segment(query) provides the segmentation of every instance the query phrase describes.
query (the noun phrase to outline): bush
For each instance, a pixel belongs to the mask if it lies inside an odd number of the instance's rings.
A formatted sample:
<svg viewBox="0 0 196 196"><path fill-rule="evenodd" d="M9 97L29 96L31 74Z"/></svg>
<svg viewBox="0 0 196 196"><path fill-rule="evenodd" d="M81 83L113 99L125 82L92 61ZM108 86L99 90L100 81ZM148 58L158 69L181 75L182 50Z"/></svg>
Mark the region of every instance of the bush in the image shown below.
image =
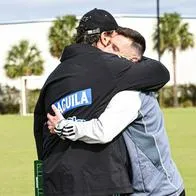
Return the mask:
<svg viewBox="0 0 196 196"><path fill-rule="evenodd" d="M0 114L18 114L20 113L20 109L21 99L20 91L18 90L14 87L4 86L0 85ZM27 112L29 113L33 113L35 105L37 101L40 91L40 90L35 89L37 90L27 90Z"/></svg>
<svg viewBox="0 0 196 196"><path fill-rule="evenodd" d="M38 89L34 90L28 90L27 97L27 102L28 106L27 104L28 112L29 113L33 113L34 111L35 105L37 101L40 91L41 90Z"/></svg>
<svg viewBox="0 0 196 196"><path fill-rule="evenodd" d="M9 87L8 85L4 86L1 86L0 84L0 114L14 114L19 113L20 109L19 105L20 101L20 92L14 87Z"/></svg>
<svg viewBox="0 0 196 196"><path fill-rule="evenodd" d="M193 105L192 101L188 100L184 101L181 105L181 106L186 108L187 107L192 107Z"/></svg>
<svg viewBox="0 0 196 196"><path fill-rule="evenodd" d="M186 84L184 85L178 85L178 97L179 105L183 107L187 107L196 106L196 85L190 84ZM162 96L162 99L158 99L161 100L160 103L162 107L173 107L173 86L165 86L159 93L159 97Z"/></svg>

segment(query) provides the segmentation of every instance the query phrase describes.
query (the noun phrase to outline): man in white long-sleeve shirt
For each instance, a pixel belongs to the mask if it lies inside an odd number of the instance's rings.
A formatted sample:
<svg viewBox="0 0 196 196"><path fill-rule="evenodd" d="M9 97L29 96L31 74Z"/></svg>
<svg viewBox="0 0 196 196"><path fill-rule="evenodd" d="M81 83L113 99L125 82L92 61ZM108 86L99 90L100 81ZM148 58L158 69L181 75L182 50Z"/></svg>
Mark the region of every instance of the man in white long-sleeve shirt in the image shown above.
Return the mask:
<svg viewBox="0 0 196 196"><path fill-rule="evenodd" d="M141 196L145 196L149 195L154 196L181 196L185 195L183 181L171 157L169 144L164 124L163 116L156 98L153 92L143 93L145 92L127 91L122 91L115 95L111 100L105 110L98 119L94 119L83 122L74 118L70 118L69 120L65 120L54 105L53 110L55 111L56 117L48 116L49 120L48 124L50 129L56 125L55 132L63 139L67 138L73 141L80 140L90 144L97 143L107 143L111 141L119 134L123 131L123 134L131 160L133 176L133 183L134 193L131 195ZM58 123L56 123L58 118Z"/></svg>

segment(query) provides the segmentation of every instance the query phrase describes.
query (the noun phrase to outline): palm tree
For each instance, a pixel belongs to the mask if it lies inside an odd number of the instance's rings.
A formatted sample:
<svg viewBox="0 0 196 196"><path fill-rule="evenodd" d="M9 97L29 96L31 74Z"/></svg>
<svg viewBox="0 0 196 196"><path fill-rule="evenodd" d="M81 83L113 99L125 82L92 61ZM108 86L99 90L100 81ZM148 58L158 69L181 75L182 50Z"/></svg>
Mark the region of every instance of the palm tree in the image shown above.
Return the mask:
<svg viewBox="0 0 196 196"><path fill-rule="evenodd" d="M30 45L28 41L26 40L21 40L18 45L14 45L8 53L6 60L6 64L4 66L5 71L7 76L12 79L18 78L23 76L40 75L42 74L44 69L43 66L44 61L43 60L41 57L41 53L37 48L35 45Z"/></svg>
<svg viewBox="0 0 196 196"><path fill-rule="evenodd" d="M53 57L60 58L60 57L65 46L67 46L73 43L74 41L74 37L75 29L77 22L76 16L72 15L65 15L67 16L57 17L57 18L53 23L49 31L49 38L50 52Z"/></svg>
<svg viewBox="0 0 196 196"><path fill-rule="evenodd" d="M6 64L4 66L5 71L7 76L11 79L13 79L18 78L23 76L40 75L42 74L44 70L43 65L44 62L42 58L41 57L41 52L37 49L36 45L30 45L28 41L26 40L21 40L18 45L14 45L8 53L6 60ZM26 88L26 80L23 81L25 81L24 86L25 90Z"/></svg>
<svg viewBox="0 0 196 196"><path fill-rule="evenodd" d="M178 106L177 88L176 73L176 53L178 49L182 51L186 50L190 47L194 47L194 41L193 34L188 31L189 25L188 27L188 23L183 23L181 18L179 14L177 13L165 13L162 18L161 16L160 19L160 27L159 25L160 33L160 39L158 36L158 27L156 27L154 32L153 35L154 49L158 51L158 47L159 47L160 55L162 56L166 50L167 50L172 53L173 74L174 81L173 82L173 90L174 98L173 103L174 107ZM158 38L160 41L159 40L160 45L158 45Z"/></svg>

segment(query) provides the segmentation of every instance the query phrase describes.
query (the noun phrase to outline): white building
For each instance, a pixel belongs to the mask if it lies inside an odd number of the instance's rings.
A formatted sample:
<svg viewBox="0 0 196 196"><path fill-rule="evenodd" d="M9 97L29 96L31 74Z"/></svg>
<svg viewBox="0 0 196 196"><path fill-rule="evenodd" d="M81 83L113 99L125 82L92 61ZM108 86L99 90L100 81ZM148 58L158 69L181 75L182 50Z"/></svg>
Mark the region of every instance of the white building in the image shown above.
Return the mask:
<svg viewBox="0 0 196 196"><path fill-rule="evenodd" d="M5 63L5 59L8 51L13 45L18 44L19 40L25 39L29 40L31 44L35 43L41 52L43 57L45 61L44 65L45 71L42 79L29 81L27 85L31 88L36 87L42 87L43 83L49 74L58 64L59 60L52 57L49 52L49 48L48 35L49 29L52 20L44 20L36 22L21 22L9 24L0 24L0 41L1 45L0 50L0 84L8 84L20 88L20 80L9 80L5 75L3 67ZM148 16L139 16L119 15L115 16L119 25L135 29L141 33L145 37L147 45L145 56L147 56L156 59L158 58L156 51L153 51L152 33L153 33L156 23L156 18ZM196 53L196 46L192 49L190 49L183 52L177 52L177 82L181 84L185 84L192 83L196 84L196 61L194 60ZM171 79L168 84L172 84L173 79L172 64L172 58L170 53L165 53L161 60L164 65L170 70ZM183 19L183 21L189 23L189 31L194 34L196 44L196 18L187 18L189 17Z"/></svg>

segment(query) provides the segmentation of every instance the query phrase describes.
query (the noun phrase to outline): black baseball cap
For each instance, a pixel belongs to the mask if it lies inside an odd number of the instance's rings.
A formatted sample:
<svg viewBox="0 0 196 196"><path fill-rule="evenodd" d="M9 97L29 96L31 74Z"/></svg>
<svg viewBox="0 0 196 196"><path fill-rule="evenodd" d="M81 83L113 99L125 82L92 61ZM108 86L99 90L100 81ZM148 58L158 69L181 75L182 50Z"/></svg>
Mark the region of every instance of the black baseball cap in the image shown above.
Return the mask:
<svg viewBox="0 0 196 196"><path fill-rule="evenodd" d="M105 31L109 31L116 30L118 27L118 25L116 21L112 15L108 12L105 10L95 8L95 9L92 10L86 13L81 19L77 28L78 30L81 29L82 29L85 34L94 34L101 33Z"/></svg>

